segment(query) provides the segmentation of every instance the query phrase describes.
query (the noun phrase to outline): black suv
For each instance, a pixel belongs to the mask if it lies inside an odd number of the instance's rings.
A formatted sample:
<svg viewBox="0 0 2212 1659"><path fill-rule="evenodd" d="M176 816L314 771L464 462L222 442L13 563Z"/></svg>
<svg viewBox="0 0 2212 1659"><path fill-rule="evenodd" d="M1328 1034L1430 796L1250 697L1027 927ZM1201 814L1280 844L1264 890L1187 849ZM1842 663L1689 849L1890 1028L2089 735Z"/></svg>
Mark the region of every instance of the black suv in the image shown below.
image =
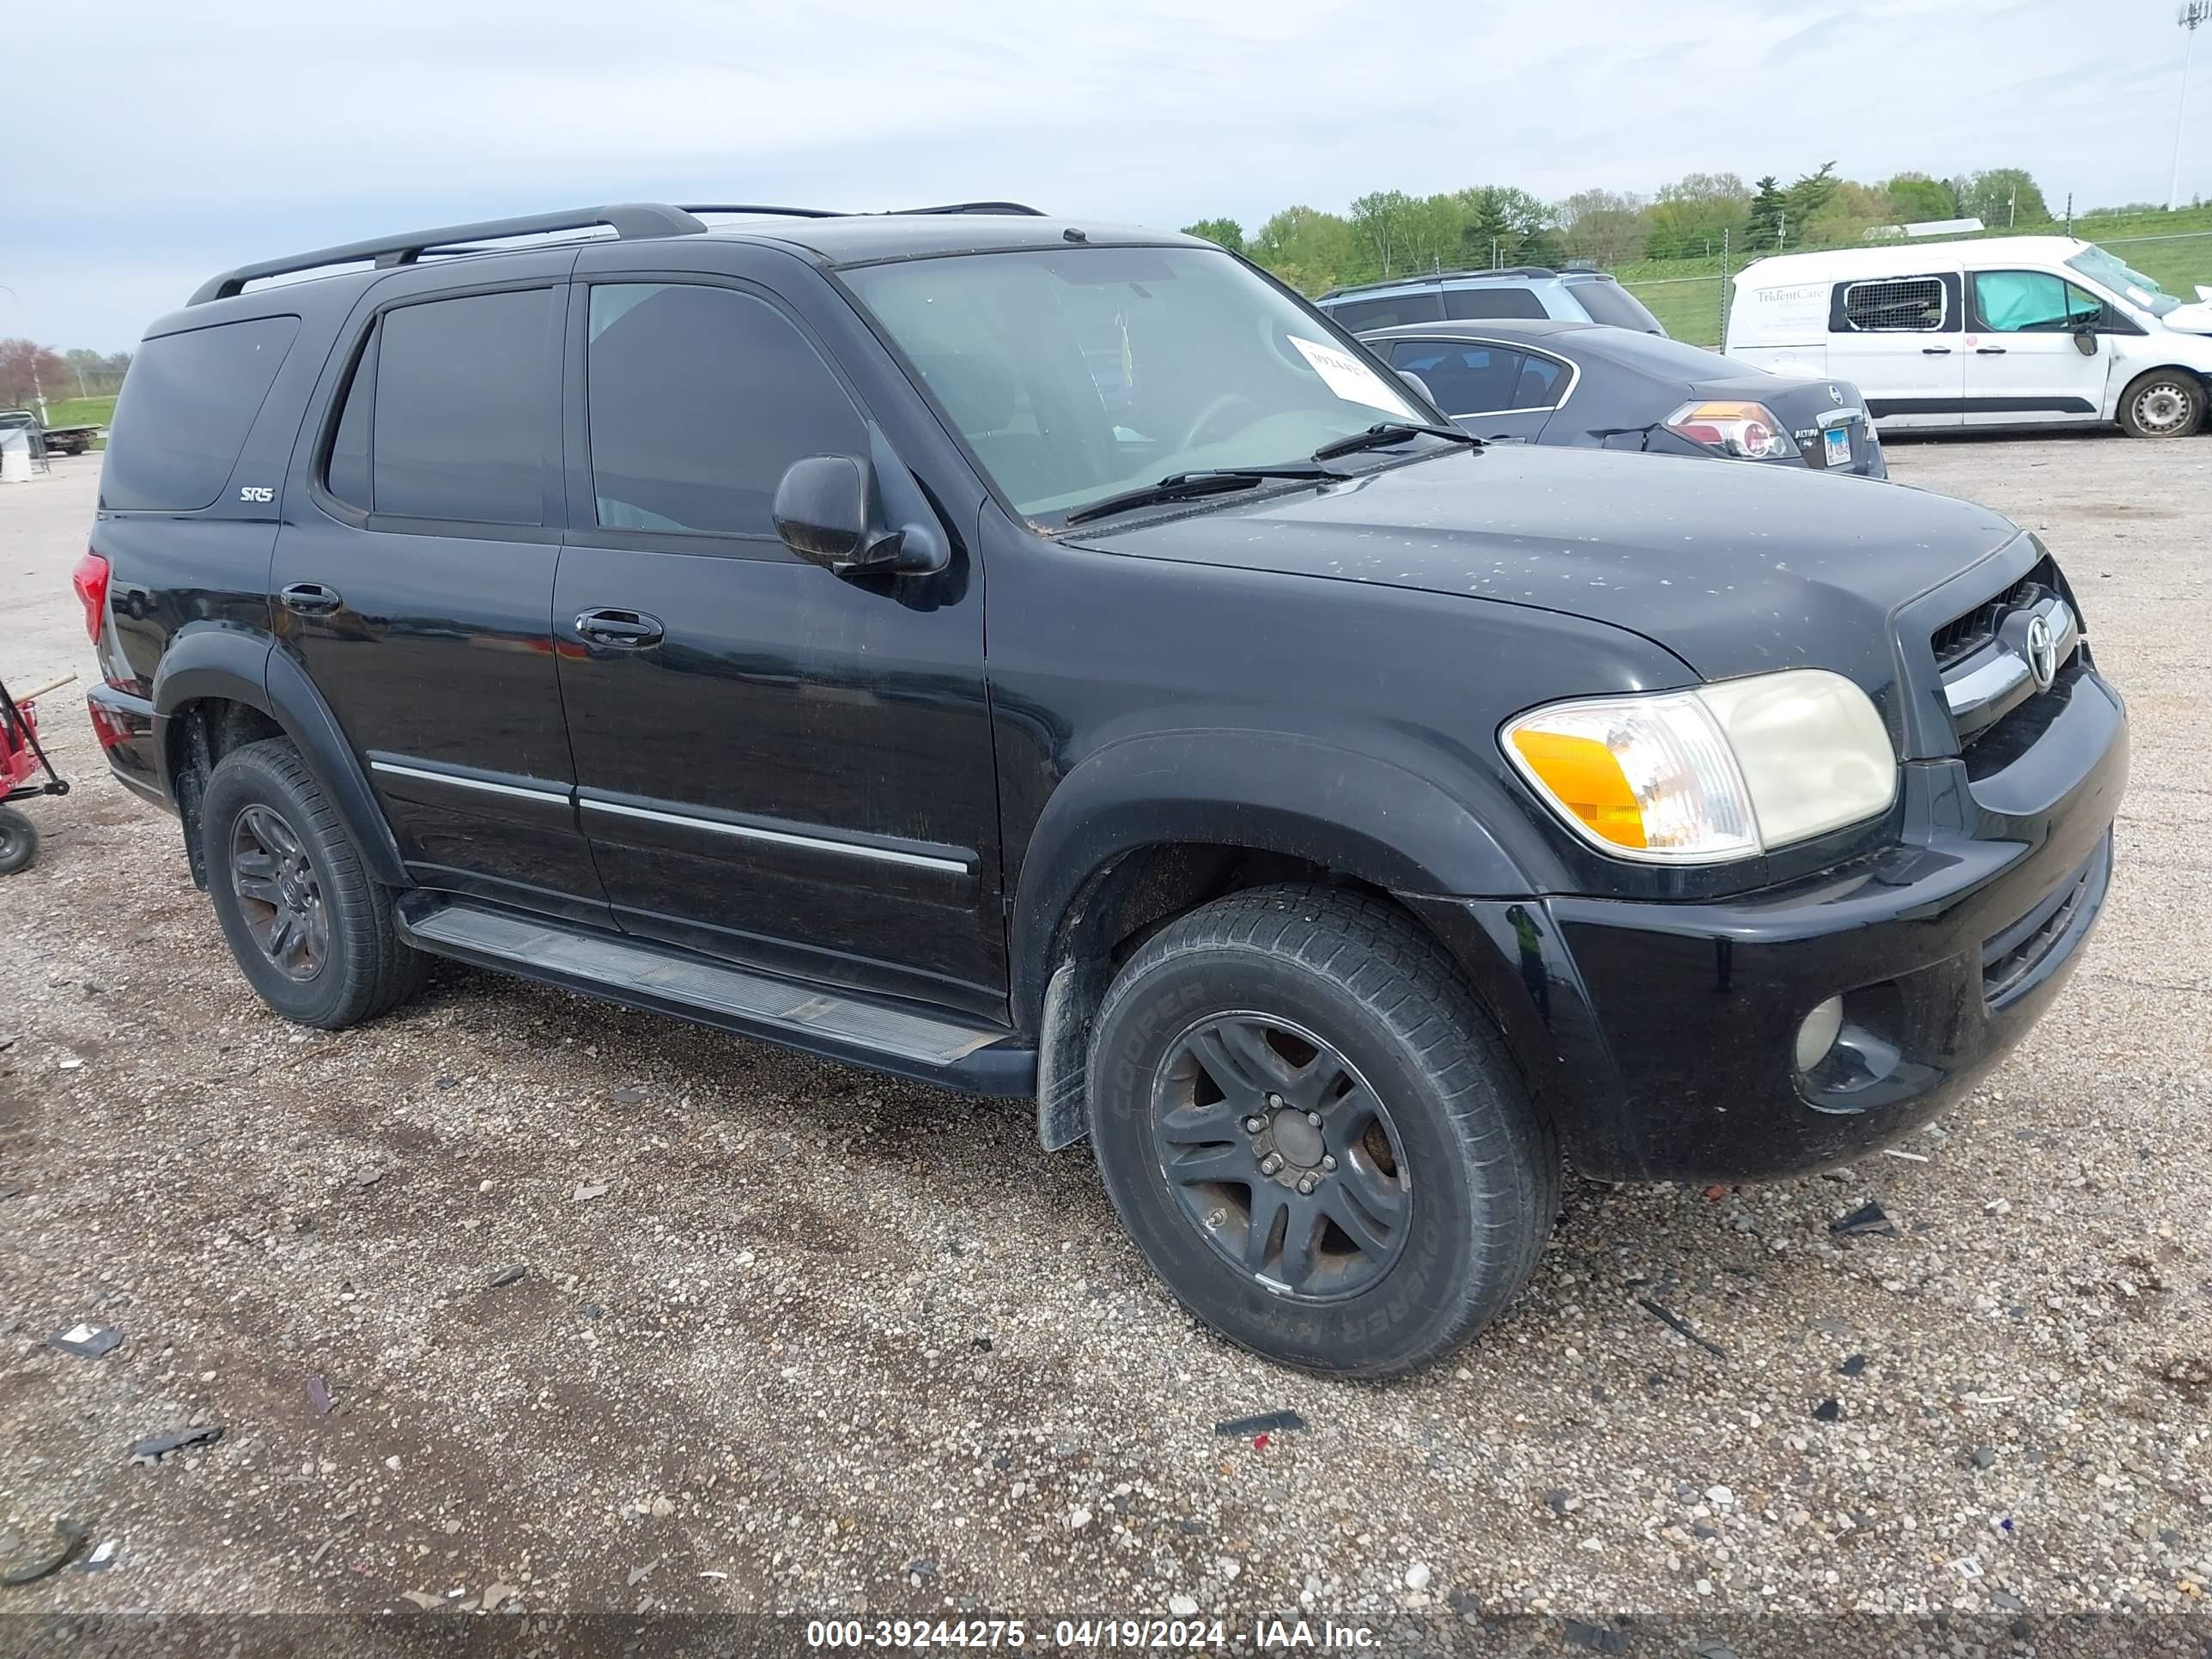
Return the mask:
<svg viewBox="0 0 2212 1659"><path fill-rule="evenodd" d="M1561 1156L1600 1178L1771 1178L1864 1155L1954 1101L2050 1005L2101 906L2127 760L2123 704L2094 670L2067 582L2036 538L1977 507L1857 478L1473 441L1297 295L1209 243L973 204L883 216L633 205L423 232L233 270L150 330L122 393L80 588L100 664L90 712L117 777L172 811L245 975L287 1018L337 1029L392 1009L442 955L961 1091L1034 1098L1047 1147L1091 1139L1109 1196L1150 1262L1190 1308L1237 1342L1317 1370L1381 1376L1437 1356L1495 1316L1532 1270L1556 1207ZM276 285L258 281L345 263L370 268Z"/></svg>

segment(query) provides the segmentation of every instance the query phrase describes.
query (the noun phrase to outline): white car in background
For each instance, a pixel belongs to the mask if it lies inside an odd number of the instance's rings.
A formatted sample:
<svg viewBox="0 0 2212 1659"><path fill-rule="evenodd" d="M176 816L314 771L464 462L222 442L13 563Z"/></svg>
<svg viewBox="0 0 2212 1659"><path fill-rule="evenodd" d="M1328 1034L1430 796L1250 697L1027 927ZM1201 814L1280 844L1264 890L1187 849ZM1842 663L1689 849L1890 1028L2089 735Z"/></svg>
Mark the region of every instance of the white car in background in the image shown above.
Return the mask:
<svg viewBox="0 0 2212 1659"><path fill-rule="evenodd" d="M2136 437L2177 438L2199 429L2212 397L2212 289L2200 288L2196 303L2175 297L2101 247L2074 239L2044 235L1802 252L1756 260L1735 277L1724 352L1748 364L1788 374L1832 375L1856 382L1882 431L1935 431L2114 424Z"/></svg>

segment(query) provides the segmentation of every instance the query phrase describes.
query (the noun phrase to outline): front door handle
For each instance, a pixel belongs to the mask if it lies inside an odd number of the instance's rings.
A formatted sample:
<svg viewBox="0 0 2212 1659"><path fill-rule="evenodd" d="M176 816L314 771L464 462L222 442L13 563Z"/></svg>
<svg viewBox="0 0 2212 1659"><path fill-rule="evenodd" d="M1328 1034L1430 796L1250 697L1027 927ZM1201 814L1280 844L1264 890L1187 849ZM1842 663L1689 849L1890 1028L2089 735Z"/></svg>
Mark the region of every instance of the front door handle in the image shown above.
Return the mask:
<svg viewBox="0 0 2212 1659"><path fill-rule="evenodd" d="M585 611L575 618L575 629L580 636L598 644L629 648L641 648L659 644L665 636L665 627L658 618L631 610L605 608Z"/></svg>
<svg viewBox="0 0 2212 1659"><path fill-rule="evenodd" d="M1977 355L2006 355L2007 349L2000 347L1984 347L1976 348Z"/></svg>
<svg viewBox="0 0 2212 1659"><path fill-rule="evenodd" d="M1936 356L1940 355L1951 355L1951 348L1946 347L1922 348L1922 355Z"/></svg>
<svg viewBox="0 0 2212 1659"><path fill-rule="evenodd" d="M331 614L343 607L342 595L336 590L318 582L301 582L288 586L280 592L279 599L284 607L302 617L316 617Z"/></svg>

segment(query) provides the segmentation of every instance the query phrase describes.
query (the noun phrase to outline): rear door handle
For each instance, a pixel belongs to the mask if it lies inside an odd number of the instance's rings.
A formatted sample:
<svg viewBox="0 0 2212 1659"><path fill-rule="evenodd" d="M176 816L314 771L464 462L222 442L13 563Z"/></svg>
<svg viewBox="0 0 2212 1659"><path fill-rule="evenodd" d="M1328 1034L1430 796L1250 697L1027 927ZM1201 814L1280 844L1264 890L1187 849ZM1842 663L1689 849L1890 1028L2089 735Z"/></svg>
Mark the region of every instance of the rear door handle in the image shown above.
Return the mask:
<svg viewBox="0 0 2212 1659"><path fill-rule="evenodd" d="M579 636L599 644L630 648L641 648L659 643L665 636L665 627L658 618L630 610L604 608L582 611L574 621Z"/></svg>
<svg viewBox="0 0 2212 1659"><path fill-rule="evenodd" d="M1951 349L1948 347L1922 348L1922 355L1934 356L1938 355L1951 355Z"/></svg>
<svg viewBox="0 0 2212 1659"><path fill-rule="evenodd" d="M1979 347L1976 349L1977 355L2006 355L2007 349L2003 348Z"/></svg>
<svg viewBox="0 0 2212 1659"><path fill-rule="evenodd" d="M301 582L288 586L280 592L279 599L284 607L302 617L325 616L334 612L343 606L342 595L336 590L317 582Z"/></svg>

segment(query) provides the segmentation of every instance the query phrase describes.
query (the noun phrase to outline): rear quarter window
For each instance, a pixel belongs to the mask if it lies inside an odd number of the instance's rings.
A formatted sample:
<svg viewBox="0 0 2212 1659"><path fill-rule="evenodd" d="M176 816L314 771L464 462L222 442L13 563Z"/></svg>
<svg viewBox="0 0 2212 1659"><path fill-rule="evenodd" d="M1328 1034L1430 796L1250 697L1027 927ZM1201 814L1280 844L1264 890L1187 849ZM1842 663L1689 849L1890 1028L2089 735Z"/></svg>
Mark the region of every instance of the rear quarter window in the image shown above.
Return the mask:
<svg viewBox="0 0 2212 1659"><path fill-rule="evenodd" d="M1571 284L1570 290L1594 322L1662 336L1666 333L1655 315L1635 297L1615 283L1608 281L1587 281Z"/></svg>
<svg viewBox="0 0 2212 1659"><path fill-rule="evenodd" d="M1489 286L1479 288L1448 290L1444 297L1446 316L1454 320L1485 319L1544 319L1547 314L1539 296L1529 289L1504 286Z"/></svg>
<svg viewBox="0 0 2212 1659"><path fill-rule="evenodd" d="M1354 333L1411 323L1442 320L1443 311L1437 295L1431 290L1389 298L1336 303L1324 308L1339 325Z"/></svg>
<svg viewBox="0 0 2212 1659"><path fill-rule="evenodd" d="M196 511L214 505L232 473L252 424L298 332L298 318L283 315L242 321L147 339L134 356L112 419L100 485L103 506L123 510Z"/></svg>

